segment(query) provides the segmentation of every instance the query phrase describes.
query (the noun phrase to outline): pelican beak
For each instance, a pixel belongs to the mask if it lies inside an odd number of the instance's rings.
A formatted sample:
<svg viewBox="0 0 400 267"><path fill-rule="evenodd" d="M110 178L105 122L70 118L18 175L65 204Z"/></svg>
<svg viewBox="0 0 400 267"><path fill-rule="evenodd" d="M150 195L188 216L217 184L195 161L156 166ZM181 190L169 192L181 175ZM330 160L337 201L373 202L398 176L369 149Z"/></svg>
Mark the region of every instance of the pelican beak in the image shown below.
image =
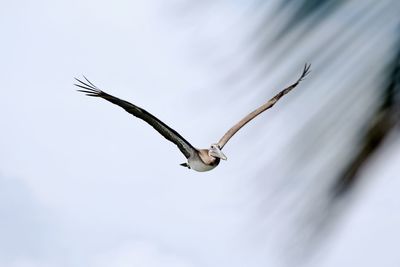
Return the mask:
<svg viewBox="0 0 400 267"><path fill-rule="evenodd" d="M227 158L221 150L217 147L212 147L211 149L210 147L209 153L211 156L219 158L223 160L227 160Z"/></svg>

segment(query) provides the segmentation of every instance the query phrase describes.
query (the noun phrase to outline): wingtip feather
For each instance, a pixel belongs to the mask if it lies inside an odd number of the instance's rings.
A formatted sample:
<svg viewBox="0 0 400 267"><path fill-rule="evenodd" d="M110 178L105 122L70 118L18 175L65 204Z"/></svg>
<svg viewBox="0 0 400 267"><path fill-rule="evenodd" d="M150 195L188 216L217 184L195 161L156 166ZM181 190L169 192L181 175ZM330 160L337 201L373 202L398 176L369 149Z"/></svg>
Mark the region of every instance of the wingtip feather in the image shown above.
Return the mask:
<svg viewBox="0 0 400 267"><path fill-rule="evenodd" d="M76 90L79 92L83 92L88 96L100 97L103 92L103 91L99 89L83 75L83 76L86 81L87 82L82 81L82 80L75 77L74 79L78 82L76 83L73 84L81 89Z"/></svg>
<svg viewBox="0 0 400 267"><path fill-rule="evenodd" d="M310 69L311 65L310 63L305 63L302 74L301 75L297 82L298 83L304 80L306 77L311 71Z"/></svg>

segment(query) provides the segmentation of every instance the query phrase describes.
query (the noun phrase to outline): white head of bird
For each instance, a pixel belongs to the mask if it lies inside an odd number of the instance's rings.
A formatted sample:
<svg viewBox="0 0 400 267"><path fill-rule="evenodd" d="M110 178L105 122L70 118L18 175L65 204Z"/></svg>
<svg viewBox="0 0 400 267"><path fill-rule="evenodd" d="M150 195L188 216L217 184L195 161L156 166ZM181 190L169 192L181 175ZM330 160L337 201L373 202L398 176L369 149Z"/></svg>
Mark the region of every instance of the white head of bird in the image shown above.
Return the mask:
<svg viewBox="0 0 400 267"><path fill-rule="evenodd" d="M208 150L208 155L215 158L219 158L223 160L227 160L227 158L223 152L221 150L218 144L212 144L210 147L209 152Z"/></svg>

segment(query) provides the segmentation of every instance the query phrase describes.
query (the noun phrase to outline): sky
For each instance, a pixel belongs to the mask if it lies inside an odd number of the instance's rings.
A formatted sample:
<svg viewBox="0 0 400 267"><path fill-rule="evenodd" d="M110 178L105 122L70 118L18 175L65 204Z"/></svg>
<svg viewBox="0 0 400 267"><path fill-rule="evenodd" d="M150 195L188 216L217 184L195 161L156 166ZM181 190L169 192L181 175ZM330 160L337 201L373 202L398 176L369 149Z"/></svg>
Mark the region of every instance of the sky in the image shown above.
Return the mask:
<svg viewBox="0 0 400 267"><path fill-rule="evenodd" d="M84 75L105 91L143 107L175 129L196 146L206 148L221 137L230 126L261 102L254 100L254 93L249 90L249 96L237 98L237 90L219 82L222 67L230 62L216 62L215 58L223 58L241 45L236 35L220 35L227 29L234 29L241 34L249 22L237 23L238 18L246 17L241 1L222 2L210 10L198 5L195 12L178 1L165 2L160 0L142 1L11 1L3 3L0 13L0 28L2 33L0 75L2 99L0 112L0 267L92 266L200 267L211 266L283 266L285 261L276 232L281 223L273 216L268 228L260 226L260 204L263 199L254 177L266 158L270 158L285 143L297 124L287 125L292 113L305 114L294 101L308 101L295 91L292 98L265 116L269 119L262 128L255 121L233 138L224 150L229 160L210 172L197 173L178 166L186 160L176 147L162 138L154 129L115 106L99 99L89 98L75 91L74 78ZM347 212L323 249L311 262L310 266L398 266L400 259L397 253L400 217L396 211L400 198L396 191L400 184L400 177L396 175L400 161L400 143L393 137L366 175L367 183L358 189L353 200L348 202ZM278 79L269 85L282 87L296 79L277 70L272 76ZM301 70L304 60L296 57L293 69L294 76ZM273 144L257 140L261 129L267 138L274 138ZM260 155L254 152L262 145L269 149ZM273 177L276 172L272 167L268 174ZM308 79L301 86L307 87Z"/></svg>

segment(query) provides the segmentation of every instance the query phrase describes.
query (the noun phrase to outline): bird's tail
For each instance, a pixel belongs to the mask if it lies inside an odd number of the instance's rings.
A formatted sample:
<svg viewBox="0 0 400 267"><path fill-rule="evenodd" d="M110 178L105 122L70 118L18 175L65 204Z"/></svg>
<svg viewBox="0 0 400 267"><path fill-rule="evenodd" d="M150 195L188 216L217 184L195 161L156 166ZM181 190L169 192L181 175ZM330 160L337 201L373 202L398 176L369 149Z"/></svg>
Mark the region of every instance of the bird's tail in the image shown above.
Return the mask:
<svg viewBox="0 0 400 267"><path fill-rule="evenodd" d="M187 167L189 170L190 168L190 167L187 163L184 163L180 164L180 166Z"/></svg>

